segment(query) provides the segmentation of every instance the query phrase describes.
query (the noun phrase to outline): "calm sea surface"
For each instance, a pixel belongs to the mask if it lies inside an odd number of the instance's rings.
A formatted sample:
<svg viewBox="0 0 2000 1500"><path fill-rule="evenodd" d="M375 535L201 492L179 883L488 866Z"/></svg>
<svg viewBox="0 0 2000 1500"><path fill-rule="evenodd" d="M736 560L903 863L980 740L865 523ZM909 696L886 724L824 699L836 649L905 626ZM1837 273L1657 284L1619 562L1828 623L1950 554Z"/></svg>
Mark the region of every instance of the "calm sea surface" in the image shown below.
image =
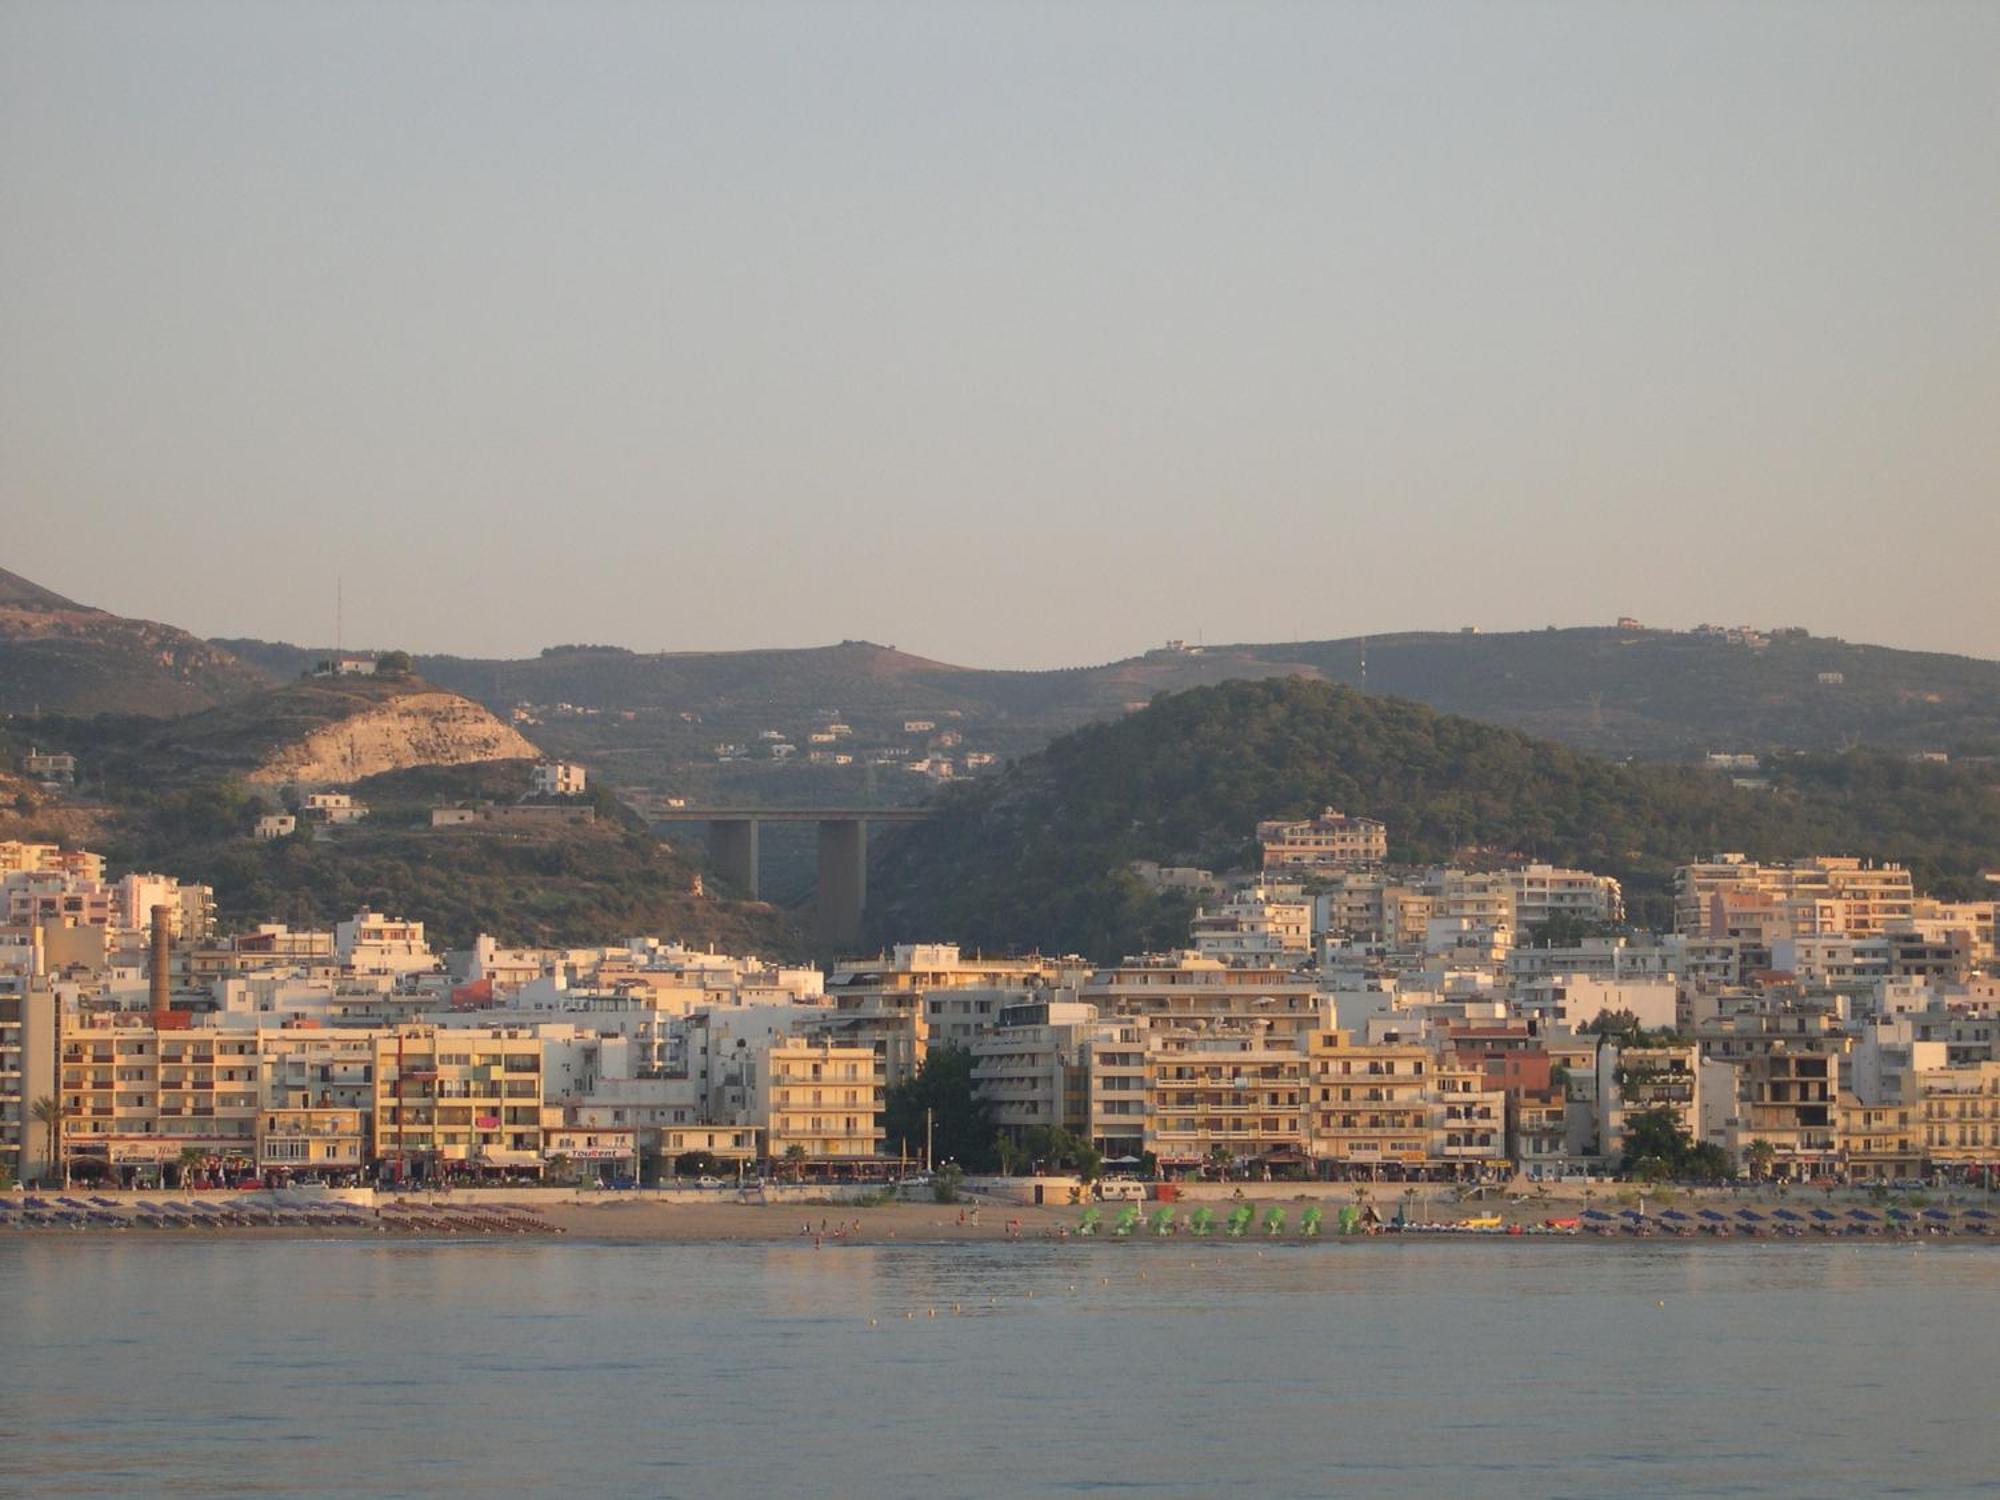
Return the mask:
<svg viewBox="0 0 2000 1500"><path fill-rule="evenodd" d="M1103 1490L1160 1495L1799 1495L2000 1493L2000 1246L1402 1242L1282 1247L1115 1244L801 1247L492 1242L150 1242L19 1237L0 1241L0 1492L25 1494L889 1496L1065 1494Z"/></svg>

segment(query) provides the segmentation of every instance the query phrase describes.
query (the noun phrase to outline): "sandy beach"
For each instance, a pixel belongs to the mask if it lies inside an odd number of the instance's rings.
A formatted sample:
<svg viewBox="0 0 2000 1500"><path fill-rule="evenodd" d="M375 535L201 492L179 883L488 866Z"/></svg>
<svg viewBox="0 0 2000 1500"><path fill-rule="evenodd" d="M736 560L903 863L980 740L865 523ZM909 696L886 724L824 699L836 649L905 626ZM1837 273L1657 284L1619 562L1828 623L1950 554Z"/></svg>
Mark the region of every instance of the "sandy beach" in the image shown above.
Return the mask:
<svg viewBox="0 0 2000 1500"><path fill-rule="evenodd" d="M382 1207L344 1207L341 1221L290 1222L219 1194L161 1200L175 1209L132 1200L78 1223L16 1208L0 1214L0 1237L78 1233L170 1238L235 1235L263 1237L521 1236L616 1242L813 1243L824 1249L856 1244L1048 1243L1078 1238L1085 1209L1022 1206L998 1201L755 1204L736 1201L669 1202L622 1196L520 1205L497 1193L491 1201L399 1199ZM1821 1196L1720 1193L1645 1199L1627 1190L1578 1198L1403 1205L1395 1198L1369 1200L1386 1220L1407 1206L1415 1239L1474 1217L1500 1222L1458 1234L1467 1238L1550 1237L1551 1222L1584 1238L1638 1239L1678 1234L1698 1240L1881 1237L2000 1239L2000 1221L1974 1197L1896 1207L1903 1220L1889 1218L1890 1206L1860 1194ZM1223 1223L1240 1201L1253 1211L1244 1241L1301 1240L1303 1212L1315 1202L1323 1212L1317 1239L1337 1241L1339 1216L1353 1199L1246 1194L1242 1200L1211 1201L1211 1241L1227 1242ZM1130 1238L1145 1241L1190 1237L1189 1218L1201 1204L1175 1203L1173 1234L1157 1236L1145 1222L1162 1205L1147 1202ZM1124 1204L1099 1204L1095 1238L1111 1239ZM1263 1222L1273 1208L1284 1212L1283 1227L1273 1236ZM1736 1211L1750 1207L1761 1217L1747 1233ZM1858 1207L1874 1219L1857 1227L1848 1211ZM1635 1233L1632 1217L1643 1206L1645 1234ZM1395 1238L1400 1231L1385 1223L1377 1232Z"/></svg>

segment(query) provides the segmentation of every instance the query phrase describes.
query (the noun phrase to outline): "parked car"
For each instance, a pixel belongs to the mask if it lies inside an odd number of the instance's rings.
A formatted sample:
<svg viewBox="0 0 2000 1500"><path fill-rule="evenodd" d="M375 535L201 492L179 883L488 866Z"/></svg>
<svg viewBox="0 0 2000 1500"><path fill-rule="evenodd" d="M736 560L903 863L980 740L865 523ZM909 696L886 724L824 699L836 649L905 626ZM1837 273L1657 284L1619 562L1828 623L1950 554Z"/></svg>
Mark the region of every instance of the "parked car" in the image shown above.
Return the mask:
<svg viewBox="0 0 2000 1500"><path fill-rule="evenodd" d="M696 1185L700 1188L706 1189L715 1188L721 1188L725 1186L723 1181L711 1175L702 1175L697 1180Z"/></svg>

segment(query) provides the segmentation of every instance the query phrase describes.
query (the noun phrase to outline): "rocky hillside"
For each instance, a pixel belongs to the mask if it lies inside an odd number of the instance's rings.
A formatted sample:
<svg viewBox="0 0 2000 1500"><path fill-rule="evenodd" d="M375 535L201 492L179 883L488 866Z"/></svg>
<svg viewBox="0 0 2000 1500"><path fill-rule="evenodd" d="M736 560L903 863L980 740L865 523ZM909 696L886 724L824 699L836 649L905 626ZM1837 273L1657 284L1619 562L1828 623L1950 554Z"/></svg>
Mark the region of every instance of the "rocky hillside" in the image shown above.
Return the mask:
<svg viewBox="0 0 2000 1500"><path fill-rule="evenodd" d="M198 711L267 686L270 678L225 649L169 625L119 616L69 600L6 570L0 570L0 713L121 714L163 717Z"/></svg>
<svg viewBox="0 0 2000 1500"><path fill-rule="evenodd" d="M159 737L158 748L167 755L193 765L228 768L251 784L337 785L388 772L423 766L451 766L534 758L540 753L535 745L476 703L410 676L396 677L305 678L175 722Z"/></svg>

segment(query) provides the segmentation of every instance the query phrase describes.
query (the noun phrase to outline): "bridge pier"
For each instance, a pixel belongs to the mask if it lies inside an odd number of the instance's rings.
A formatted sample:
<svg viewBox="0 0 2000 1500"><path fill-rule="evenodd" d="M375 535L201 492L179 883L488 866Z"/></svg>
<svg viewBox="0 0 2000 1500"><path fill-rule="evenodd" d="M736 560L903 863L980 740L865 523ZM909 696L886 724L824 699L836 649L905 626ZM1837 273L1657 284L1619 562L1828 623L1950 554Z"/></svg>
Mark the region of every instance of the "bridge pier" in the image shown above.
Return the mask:
<svg viewBox="0 0 2000 1500"><path fill-rule="evenodd" d="M741 890L752 900L759 897L759 824L756 818L711 819L708 824L708 841L711 860L718 874Z"/></svg>
<svg viewBox="0 0 2000 1500"><path fill-rule="evenodd" d="M818 825L818 869L815 920L815 935L822 944L851 944L859 940L866 897L867 847L865 822L858 819L821 820Z"/></svg>

